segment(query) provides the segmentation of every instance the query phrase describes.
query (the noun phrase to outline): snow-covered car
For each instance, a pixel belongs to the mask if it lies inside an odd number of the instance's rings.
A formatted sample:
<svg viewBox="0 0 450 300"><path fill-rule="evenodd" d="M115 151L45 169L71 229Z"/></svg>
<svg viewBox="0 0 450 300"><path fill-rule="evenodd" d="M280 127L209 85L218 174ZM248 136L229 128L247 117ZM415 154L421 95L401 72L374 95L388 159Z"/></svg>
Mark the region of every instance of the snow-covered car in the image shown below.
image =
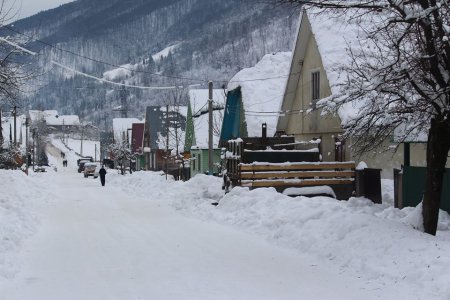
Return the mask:
<svg viewBox="0 0 450 300"><path fill-rule="evenodd" d="M94 163L85 163L84 165L84 169L83 174L84 172L84 177L86 178L90 176L92 176L95 178L97 178L99 175L98 170L99 172L99 168L98 164Z"/></svg>

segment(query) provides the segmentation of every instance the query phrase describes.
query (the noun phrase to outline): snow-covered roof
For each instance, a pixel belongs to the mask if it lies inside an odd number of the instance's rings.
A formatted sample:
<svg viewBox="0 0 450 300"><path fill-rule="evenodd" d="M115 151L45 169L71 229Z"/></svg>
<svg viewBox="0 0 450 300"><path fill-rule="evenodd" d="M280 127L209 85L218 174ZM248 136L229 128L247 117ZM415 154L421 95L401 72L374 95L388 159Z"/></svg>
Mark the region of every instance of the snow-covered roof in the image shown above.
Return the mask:
<svg viewBox="0 0 450 300"><path fill-rule="evenodd" d="M132 128L132 124L135 123L144 123L144 122L136 118L114 118L113 121L113 126L114 138L117 140L121 140L123 136L123 133L127 134L127 130ZM129 139L131 135L130 133L129 137Z"/></svg>
<svg viewBox="0 0 450 300"><path fill-rule="evenodd" d="M29 113L30 118L32 122L35 122L41 120L45 120L47 125L51 126L66 125L80 125L80 121L78 116L76 115L59 115L57 110L46 110L42 111L38 110L30 110Z"/></svg>
<svg viewBox="0 0 450 300"><path fill-rule="evenodd" d="M248 136L261 136L261 123L267 123L267 132L268 136L273 136L276 130L276 126L278 118L278 112L283 98L283 94L288 76L292 56L292 52L279 52L281 53L267 54L253 67L244 69L237 73L230 81L227 88L231 90L241 86L242 95L242 99L246 116Z"/></svg>
<svg viewBox="0 0 450 300"><path fill-rule="evenodd" d="M46 110L42 111L38 110L30 110L29 113L30 118L32 122L43 120L47 121L48 118L57 118L55 117L59 115L58 114L57 110Z"/></svg>
<svg viewBox="0 0 450 300"><path fill-rule="evenodd" d="M76 125L80 125L80 121L78 116L76 115L64 115L60 116L56 115L58 116L50 116L46 118L46 121L47 125L69 125L73 126Z"/></svg>
<svg viewBox="0 0 450 300"><path fill-rule="evenodd" d="M192 113L195 117L193 118L195 135L195 141L193 141L193 146L201 148L207 148L209 144L209 115L206 113L202 114L202 112L206 111L208 107L209 89L196 89L189 91L189 96ZM219 108L219 107L223 108L225 104L226 100L224 91L219 89L213 89L213 95L214 107ZM213 110L213 120L215 128L220 128L223 120L223 109ZM220 135L216 134L213 134L213 147L218 147Z"/></svg>
<svg viewBox="0 0 450 300"><path fill-rule="evenodd" d="M354 14L350 12L342 13L338 13L328 10L322 10L315 8L308 8L304 10L308 18L322 61L330 87L332 95L336 96L342 93L342 85L347 79L346 67L350 67L352 63L352 58L350 54L350 50L355 54L361 51L361 47L368 46L365 39L367 35L367 31L373 27L372 22L372 16L353 18ZM364 106L364 101L357 103L348 103L343 105L338 111L342 124L346 124L351 119L355 117L362 106ZM369 50L365 49L366 53Z"/></svg>

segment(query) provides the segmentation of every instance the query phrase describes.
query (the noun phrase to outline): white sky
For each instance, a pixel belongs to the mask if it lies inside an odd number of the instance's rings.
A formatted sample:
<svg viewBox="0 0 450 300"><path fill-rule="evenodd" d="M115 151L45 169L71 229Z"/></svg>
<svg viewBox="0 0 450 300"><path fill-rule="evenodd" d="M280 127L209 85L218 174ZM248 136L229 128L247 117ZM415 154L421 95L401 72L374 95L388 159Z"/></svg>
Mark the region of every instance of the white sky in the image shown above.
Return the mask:
<svg viewBox="0 0 450 300"><path fill-rule="evenodd" d="M18 13L18 17L14 19L19 19L27 17L35 14L41 11L50 9L66 3L74 1L75 0L5 0L9 6L13 5L13 10Z"/></svg>

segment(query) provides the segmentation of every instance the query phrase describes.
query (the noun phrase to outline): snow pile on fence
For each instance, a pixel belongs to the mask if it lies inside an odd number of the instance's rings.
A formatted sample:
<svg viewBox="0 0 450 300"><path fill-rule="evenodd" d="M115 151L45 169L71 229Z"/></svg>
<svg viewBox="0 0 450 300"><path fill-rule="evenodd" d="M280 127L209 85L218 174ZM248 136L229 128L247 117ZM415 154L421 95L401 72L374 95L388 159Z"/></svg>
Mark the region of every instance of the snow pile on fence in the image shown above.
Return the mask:
<svg viewBox="0 0 450 300"><path fill-rule="evenodd" d="M43 192L36 180L39 175L35 178L27 177L22 171L12 171L0 170L0 270L0 278L10 278L17 270L17 264L13 264L13 257L19 249L25 239L34 233L37 224L37 220L33 213L36 200L42 200L43 195L48 193Z"/></svg>
<svg viewBox="0 0 450 300"><path fill-rule="evenodd" d="M376 205L366 199L354 198L348 201L338 201L325 197L308 198L304 197L291 198L276 192L273 188L258 189L250 191L246 188L235 188L228 194L224 196L220 178L198 175L186 183L175 182L158 173L136 173L125 178L112 175L113 184L125 185L131 195L147 196L150 201L160 201L168 204L188 216L230 225L261 236L278 245L316 256L338 266L344 272L356 273L369 280L376 280L383 285L394 285L399 288L415 289L418 296L423 295L427 298L450 299L449 275L447 271L450 266L450 216L441 211L438 236L432 237L414 229L420 222L420 211L414 208L396 209L388 204ZM218 201L219 205L215 207L210 204Z"/></svg>

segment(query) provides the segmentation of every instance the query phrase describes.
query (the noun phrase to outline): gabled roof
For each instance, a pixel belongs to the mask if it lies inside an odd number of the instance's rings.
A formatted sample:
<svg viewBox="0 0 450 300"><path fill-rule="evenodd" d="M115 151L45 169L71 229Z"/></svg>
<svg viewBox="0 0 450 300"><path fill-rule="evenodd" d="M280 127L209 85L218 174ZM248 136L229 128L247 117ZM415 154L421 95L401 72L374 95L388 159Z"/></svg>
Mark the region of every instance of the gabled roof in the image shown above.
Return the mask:
<svg viewBox="0 0 450 300"><path fill-rule="evenodd" d="M364 18L352 19L352 12L340 13L332 12L328 10L322 10L315 8L303 8L301 14L301 18L296 42L288 79L284 93L283 101L281 107L281 111L288 111L292 108L301 74L309 39L313 36L317 45L330 87L332 95L338 95L341 91L341 84L347 79L347 75L343 68L345 66L350 66L352 62L351 56L349 50L358 52L358 48L364 47L362 41L366 34L361 27L361 22ZM342 123L346 123L348 119L353 117L359 109L358 105L346 104L341 107L338 112ZM278 120L277 130L286 130L288 116L283 116ZM371 20L367 20L364 25L368 30L371 26Z"/></svg>
<svg viewBox="0 0 450 300"><path fill-rule="evenodd" d="M292 56L292 52L281 52L266 55L253 67L244 69L237 73L230 81L228 85L228 90L232 90L240 86L242 94L242 100L246 118L248 136L252 136L256 137L261 135L261 125L267 122L267 132L268 136L273 136L275 132L278 115L278 111L280 107L283 93L288 75L288 71Z"/></svg>
<svg viewBox="0 0 450 300"><path fill-rule="evenodd" d="M126 137L127 134L127 130L132 128L132 124L135 123L142 123L144 122L136 118L114 118L113 121L113 127L114 137L116 141L121 141L123 138L124 133ZM131 138L130 134L128 138Z"/></svg>

